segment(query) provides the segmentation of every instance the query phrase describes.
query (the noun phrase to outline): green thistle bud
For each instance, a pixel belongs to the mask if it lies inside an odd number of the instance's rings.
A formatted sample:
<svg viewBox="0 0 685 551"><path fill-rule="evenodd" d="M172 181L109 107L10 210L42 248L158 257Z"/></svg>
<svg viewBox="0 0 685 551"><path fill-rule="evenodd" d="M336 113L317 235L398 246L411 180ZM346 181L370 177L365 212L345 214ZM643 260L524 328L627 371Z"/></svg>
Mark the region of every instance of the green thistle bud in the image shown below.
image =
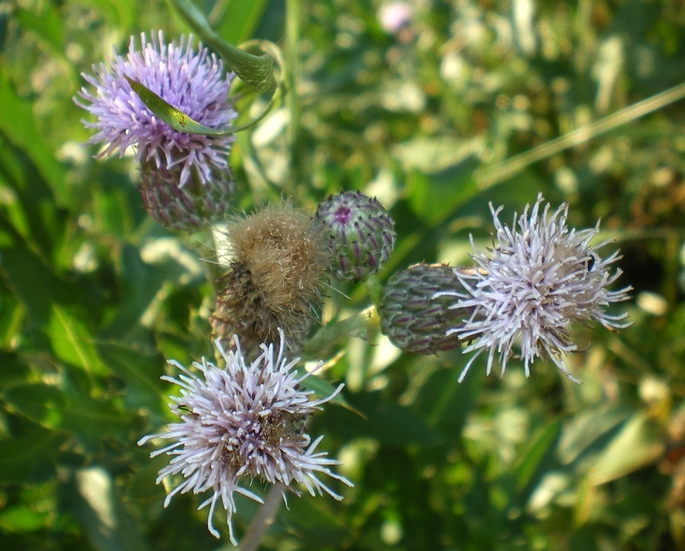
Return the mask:
<svg viewBox="0 0 685 551"><path fill-rule="evenodd" d="M170 169L158 168L150 163L144 163L142 169L139 190L146 210L155 220L168 229L174 231L193 231L206 226L217 220L223 220L228 209L235 190L235 183L229 170L219 174L216 170L213 178L203 183L192 177L184 186L180 186L181 166Z"/></svg>
<svg viewBox="0 0 685 551"><path fill-rule="evenodd" d="M464 321L465 312L461 310L449 309L454 303L453 297L445 296L433 298L437 291L455 291L463 288L451 267L440 264L427 265L422 263L396 273L390 278L384 290L379 312L381 323L381 331L399 348L405 352L417 354L430 354L455 348L461 344L456 335L448 331L456 327Z"/></svg>
<svg viewBox="0 0 685 551"><path fill-rule="evenodd" d="M332 268L334 276L340 280L351 280L358 281L368 275L376 273L389 258L395 243L394 221L378 201L359 192L343 192L329 196L318 208L315 214L315 221L319 230L326 238L332 257Z"/></svg>

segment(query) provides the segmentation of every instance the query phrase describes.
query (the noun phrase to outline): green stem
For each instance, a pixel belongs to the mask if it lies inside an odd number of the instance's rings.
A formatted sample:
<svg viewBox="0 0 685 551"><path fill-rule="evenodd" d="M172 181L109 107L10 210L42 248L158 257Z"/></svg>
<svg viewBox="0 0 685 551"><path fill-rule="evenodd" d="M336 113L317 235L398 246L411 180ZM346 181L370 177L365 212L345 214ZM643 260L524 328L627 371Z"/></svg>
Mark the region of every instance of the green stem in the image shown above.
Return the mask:
<svg viewBox="0 0 685 551"><path fill-rule="evenodd" d="M257 56L235 47L221 38L212 28L204 14L189 0L170 0L170 2L186 22L201 39L207 45L221 56L232 71L244 82L262 92L272 91L276 89L277 83L274 77L273 59L269 53Z"/></svg>
<svg viewBox="0 0 685 551"><path fill-rule="evenodd" d="M269 490L263 504L252 521L238 548L238 551L256 551L263 537L273 522L282 501L282 494L286 488L281 484L275 484Z"/></svg>
<svg viewBox="0 0 685 551"><path fill-rule="evenodd" d="M300 70L299 55L299 34L301 14L299 0L287 0L286 25L286 32L287 50L286 55L288 70L287 76L288 82L288 106L290 114L289 136L290 140L292 171L291 185L294 189L298 189L303 172L302 162L300 121L301 115L301 103L299 93Z"/></svg>
<svg viewBox="0 0 685 551"><path fill-rule="evenodd" d="M617 112L574 130L557 138L548 141L530 150L504 161L493 167L477 171L475 178L480 189L487 189L515 175L534 163L554 155L569 148L585 143L599 135L615 129L636 119L653 112L681 99L685 98L685 82L624 108Z"/></svg>

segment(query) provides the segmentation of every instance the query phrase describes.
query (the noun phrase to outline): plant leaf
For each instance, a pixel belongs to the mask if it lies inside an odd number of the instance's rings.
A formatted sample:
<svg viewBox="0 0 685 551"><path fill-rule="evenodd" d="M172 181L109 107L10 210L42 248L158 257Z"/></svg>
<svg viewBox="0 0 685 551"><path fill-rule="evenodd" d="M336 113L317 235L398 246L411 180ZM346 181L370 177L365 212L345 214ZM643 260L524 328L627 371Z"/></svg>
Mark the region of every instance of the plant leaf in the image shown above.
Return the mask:
<svg viewBox="0 0 685 551"><path fill-rule="evenodd" d="M223 129L218 129L205 126L194 120L186 114L172 106L159 96L137 81L127 76L125 76L134 92L138 95L143 103L157 116L168 125L178 131L190 134L196 134L212 136L220 136L230 134L234 132L231 126Z"/></svg>

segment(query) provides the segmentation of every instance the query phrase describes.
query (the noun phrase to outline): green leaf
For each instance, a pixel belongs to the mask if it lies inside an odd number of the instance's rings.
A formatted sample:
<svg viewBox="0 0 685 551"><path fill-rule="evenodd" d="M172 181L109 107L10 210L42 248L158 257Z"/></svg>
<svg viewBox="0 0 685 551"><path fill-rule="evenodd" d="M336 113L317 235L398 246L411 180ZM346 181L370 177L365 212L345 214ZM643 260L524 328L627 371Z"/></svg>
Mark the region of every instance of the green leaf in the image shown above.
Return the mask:
<svg viewBox="0 0 685 551"><path fill-rule="evenodd" d="M0 455L0 484L11 484L32 483L53 477L55 473L55 463L58 451L67 439L67 435L48 430L38 426L33 426L30 430L20 436L5 440L0 440L2 451Z"/></svg>
<svg viewBox="0 0 685 551"><path fill-rule="evenodd" d="M5 389L9 388L13 386L26 383L32 372L27 365L21 361L20 357L16 354L9 352L0 351L0 366L3 366L0 370L0 392Z"/></svg>
<svg viewBox="0 0 685 551"><path fill-rule="evenodd" d="M117 494L116 487L111 475L100 467L83 468L72 473L64 493L64 497L70 510L84 528L94 550L99 551L143 551L147 548L142 537L137 528L135 523Z"/></svg>
<svg viewBox="0 0 685 551"><path fill-rule="evenodd" d="M63 190L66 173L64 166L58 163L53 152L47 145L35 122L34 113L34 106L32 102L19 97L8 79L6 72L0 70L0 103L3 113L0 119L0 128L14 145L22 149L27 153L38 168L40 173L54 191Z"/></svg>
<svg viewBox="0 0 685 551"><path fill-rule="evenodd" d="M63 250L66 234L65 229L68 219L68 213L57 205L57 200L49 183L43 176L35 161L29 156L30 152L14 145L0 132L0 188L5 196L3 206L6 210L7 219L18 233L45 258L55 258L57 253ZM4 242L1 246L8 246ZM1 188L7 186L6 190Z"/></svg>
<svg viewBox="0 0 685 551"><path fill-rule="evenodd" d="M33 30L47 42L53 50L61 56L63 55L65 44L65 39L64 30L59 15L50 3L44 3L40 9L40 13L34 13L24 9L16 9L15 16L22 27Z"/></svg>
<svg viewBox="0 0 685 551"><path fill-rule="evenodd" d="M78 367L88 373L103 375L109 373L99 357L92 335L85 322L71 309L53 302L50 322L48 328L52 348L57 358L68 364Z"/></svg>
<svg viewBox="0 0 685 551"><path fill-rule="evenodd" d="M605 439L614 432L617 427L629 417L631 411L627 408L617 408L612 406L582 412L575 416L565 424L560 441L558 451L559 458L562 462L567 464L574 461L592 446L596 448L601 445L602 447L606 444Z"/></svg>
<svg viewBox="0 0 685 551"><path fill-rule="evenodd" d="M409 196L409 203L416 214L434 226L443 221L454 211L477 195L478 190L473 179L473 171L478 165L478 160L474 157L468 157L439 171L429 173L413 171L408 178Z"/></svg>
<svg viewBox="0 0 685 551"><path fill-rule="evenodd" d="M556 447L555 445L560 435L561 425L561 421L553 421L543 428L532 441L528 448L522 455L515 468L516 487L519 492L526 493L536 485L541 475L544 471L543 467L544 463L553 460Z"/></svg>
<svg viewBox="0 0 685 551"><path fill-rule="evenodd" d="M36 511L35 508L27 505L20 504L20 505L11 506L0 511L0 529L12 532L32 532L37 531L44 527L49 521L50 512L46 511Z"/></svg>
<svg viewBox="0 0 685 551"><path fill-rule="evenodd" d="M103 334L104 338L116 340L135 331L140 329L140 319L165 284L171 280L176 280L185 272L178 262L172 260L156 265L148 264L140 257L140 250L129 244L124 244L121 249L120 262L119 287L120 307Z"/></svg>
<svg viewBox="0 0 685 551"><path fill-rule="evenodd" d="M405 447L410 444L425 445L434 445L437 441L436 433L422 419L419 415L407 408L384 399L379 392L348 394L347 399L352 408L358 413L342 408L330 408L326 410L326 418L330 420L329 424L336 427L336 433L339 437L352 439L362 436L373 438L383 445L389 447Z"/></svg>
<svg viewBox="0 0 685 551"><path fill-rule="evenodd" d="M230 134L234 132L230 125L223 129L217 129L205 126L189 117L189 116L172 106L159 96L137 81L125 76L126 79L144 104L156 115L167 124L178 131L190 134L199 134L211 136L220 136Z"/></svg>
<svg viewBox="0 0 685 551"><path fill-rule="evenodd" d="M189 0L171 0L171 2L182 17L204 43L220 55L230 69L245 83L262 92L267 92L275 90L279 87L274 75L273 63L274 59L269 52L258 57L235 47L220 37L211 27L204 14Z"/></svg>
<svg viewBox="0 0 685 551"><path fill-rule="evenodd" d="M653 462L662 455L665 447L664 438L660 427L643 412L638 412L631 417L609 444L590 470L588 475L591 483L597 485L619 478L637 470Z"/></svg>
<svg viewBox="0 0 685 551"><path fill-rule="evenodd" d="M378 327L378 317L372 312L367 310L358 314L339 321L331 321L324 326L306 343L303 355L304 359L316 359L329 358L336 354L340 347L351 338L357 338L368 339L371 331Z"/></svg>
<svg viewBox="0 0 685 551"><path fill-rule="evenodd" d="M128 408L133 410L142 409L160 414L167 409L166 404L168 397L166 393L167 385L159 379L164 373L165 362L161 355L132 348L130 344L112 342L110 343L99 343L98 350L100 355L110 370L125 382L124 402Z"/></svg>
<svg viewBox="0 0 685 551"><path fill-rule="evenodd" d="M94 449L102 438L110 437L122 441L127 440L130 420L130 416L116 411L109 405L91 398L69 385L64 389L42 384L27 384L15 386L7 390L4 395L5 400L18 413L48 429L70 431L90 449Z"/></svg>
<svg viewBox="0 0 685 551"><path fill-rule="evenodd" d="M484 377L475 375L466 378L462 383L458 383L459 369L437 369L428 379L421 389L414 402L414 409L421 412L428 422L430 426L437 430L448 440L452 440L460 435L465 423L473 408L475 401L484 382ZM457 357L459 352L452 354Z"/></svg>
<svg viewBox="0 0 685 551"><path fill-rule="evenodd" d="M74 303L77 296L76 288L58 277L46 263L32 250L21 236L0 216L0 230L4 230L12 236L12 243L8 246L0 246L3 261L0 267L20 302L26 309L32 321L40 326L47 325L50 320L54 304Z"/></svg>
<svg viewBox="0 0 685 551"><path fill-rule="evenodd" d="M215 31L229 43L235 44L239 44L251 38L256 27L267 5L266 0L255 0L248 2L241 0L228 0L225 4L225 10L222 15L221 20Z"/></svg>

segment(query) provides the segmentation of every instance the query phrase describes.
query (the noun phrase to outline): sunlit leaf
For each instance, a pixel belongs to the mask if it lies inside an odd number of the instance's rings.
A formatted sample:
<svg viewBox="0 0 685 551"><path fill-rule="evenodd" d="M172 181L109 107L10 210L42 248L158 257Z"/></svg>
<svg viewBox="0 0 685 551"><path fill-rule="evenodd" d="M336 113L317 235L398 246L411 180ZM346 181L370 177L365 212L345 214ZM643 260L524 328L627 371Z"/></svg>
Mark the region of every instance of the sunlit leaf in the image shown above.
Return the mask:
<svg viewBox="0 0 685 551"><path fill-rule="evenodd" d="M605 483L635 471L653 462L663 453L665 445L660 427L643 412L637 412L627 421L620 431L612 440L594 464L589 473L591 483L597 485Z"/></svg>
<svg viewBox="0 0 685 551"><path fill-rule="evenodd" d="M132 518L119 498L114 481L109 473L97 466L78 470L72 474L68 484L65 496L70 510L79 519L95 551L143 551L147 548Z"/></svg>
<svg viewBox="0 0 685 551"><path fill-rule="evenodd" d="M100 439L109 437L125 441L129 430L130 416L116 411L109 405L86 396L74 388L62 389L53 386L41 384L27 384L14 386L6 391L5 398L15 411L46 428L69 431L88 446L94 448Z"/></svg>
<svg viewBox="0 0 685 551"><path fill-rule="evenodd" d="M189 116L171 105L159 96L137 81L125 76L126 79L145 105L164 122L176 130L182 132L193 134L199 134L211 136L220 136L230 134L234 132L230 126L222 129L217 129L205 126L189 117Z"/></svg>
<svg viewBox="0 0 685 551"><path fill-rule="evenodd" d="M101 375L107 373L107 369L99 357L92 335L85 322L72 310L53 302L51 315L48 330L52 348L57 358L69 364L80 368L87 372Z"/></svg>

